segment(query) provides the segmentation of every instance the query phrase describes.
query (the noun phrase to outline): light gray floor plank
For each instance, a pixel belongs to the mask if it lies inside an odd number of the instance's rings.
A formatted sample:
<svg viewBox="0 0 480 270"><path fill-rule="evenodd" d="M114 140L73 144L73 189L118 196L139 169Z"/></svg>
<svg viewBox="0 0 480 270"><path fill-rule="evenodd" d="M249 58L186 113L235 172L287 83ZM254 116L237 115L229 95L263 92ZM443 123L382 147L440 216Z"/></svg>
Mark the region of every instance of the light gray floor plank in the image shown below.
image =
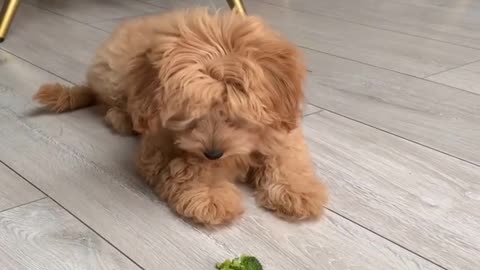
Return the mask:
<svg viewBox="0 0 480 270"><path fill-rule="evenodd" d="M433 39L480 49L480 15L480 4L476 1L439 1L435 0L421 1L393 1L359 0L355 1L349 0L296 0L284 1L270 0L257 0L275 5L287 7L294 10L298 10L330 17L340 18L347 21L354 22L374 27Z"/></svg>
<svg viewBox="0 0 480 270"><path fill-rule="evenodd" d="M295 11L287 8L279 7L257 1L247 1L246 6L250 14L262 16L274 27L299 45L331 54L351 59L376 66L416 76L423 77L480 59L480 50L476 50L427 39L364 26L315 14ZM222 0L179 0L167 7L190 5L198 2L207 4L213 2L213 6L220 7L226 2ZM157 5L165 7L164 2L170 3L172 2L159 0Z"/></svg>
<svg viewBox="0 0 480 270"><path fill-rule="evenodd" d="M45 197L42 193L19 176L12 171L7 167L0 163L0 211L20 205Z"/></svg>
<svg viewBox="0 0 480 270"><path fill-rule="evenodd" d="M109 19L119 18L123 17L141 15L146 13L153 12L161 9L156 6L138 1L124 0L112 0L104 1L88 0L76 1L68 0L70 1L47 0L27 0L24 2L30 4L79 21L87 23L91 23Z"/></svg>
<svg viewBox="0 0 480 270"><path fill-rule="evenodd" d="M78 83L83 82L85 78L86 66L90 64L97 48L108 35L102 31L41 9L25 4L21 4L12 25L11 30L6 41L0 44L0 48L12 52L16 55L26 60L66 79Z"/></svg>
<svg viewBox="0 0 480 270"><path fill-rule="evenodd" d="M133 19L137 17L141 17L143 15L138 15L140 16L131 16L113 19L99 21L99 22L90 23L89 25L93 26L94 27L110 33L114 31L121 23L127 20ZM151 14L153 13L149 13L147 14L143 14L146 15ZM166 12L166 9L162 10ZM156 13L155 11L153 14Z"/></svg>
<svg viewBox="0 0 480 270"><path fill-rule="evenodd" d="M480 96L475 94L424 80L412 77L315 52L305 50L306 58L312 71L308 79L308 87L307 94L309 102L320 107L360 121L395 134L480 165Z"/></svg>
<svg viewBox="0 0 480 270"><path fill-rule="evenodd" d="M454 69L431 76L427 77L428 80L430 80L462 89L469 91L473 93L480 94L480 62L477 62L467 65Z"/></svg>
<svg viewBox="0 0 480 270"><path fill-rule="evenodd" d="M355 122L324 111L306 117L304 123L306 136L316 164L318 174L326 180L330 189L331 199L330 207L340 214L349 218L409 249L430 259L449 269L476 270L480 264L480 211L480 181L480 167L472 165ZM381 267L377 269L389 269Z"/></svg>
<svg viewBox="0 0 480 270"><path fill-rule="evenodd" d="M108 269L141 269L63 209L48 198L0 213L0 260L3 270L57 270L73 269L77 270Z"/></svg>
<svg viewBox="0 0 480 270"><path fill-rule="evenodd" d="M435 266L379 237L373 235L338 216L330 214L327 221L300 225L287 224L260 210L250 200L244 218L230 228L210 233L192 227L168 211L141 182L134 172L132 158L136 142L135 138L118 136L111 133L97 116L87 109L68 114L52 115L32 114L38 106L28 99L35 90L34 85L52 79L52 76L24 62L7 55L0 68L0 72L6 75L6 84L11 91L3 93L0 97L1 104L0 125L10 127L0 130L0 140L6 143L0 145L0 157L56 200L142 266L148 269L210 269L215 262L244 252L253 252L271 269L294 269L300 265L302 269L344 269L345 264L360 269L372 269L381 263L394 269L436 269ZM291 229L290 243L285 245L285 230ZM30 80L25 80L11 75L19 71ZM324 253L323 261L312 258L311 253L318 255ZM361 261L348 255L360 251ZM355 236L348 235L344 231L353 231ZM347 242L350 249L346 252Z"/></svg>

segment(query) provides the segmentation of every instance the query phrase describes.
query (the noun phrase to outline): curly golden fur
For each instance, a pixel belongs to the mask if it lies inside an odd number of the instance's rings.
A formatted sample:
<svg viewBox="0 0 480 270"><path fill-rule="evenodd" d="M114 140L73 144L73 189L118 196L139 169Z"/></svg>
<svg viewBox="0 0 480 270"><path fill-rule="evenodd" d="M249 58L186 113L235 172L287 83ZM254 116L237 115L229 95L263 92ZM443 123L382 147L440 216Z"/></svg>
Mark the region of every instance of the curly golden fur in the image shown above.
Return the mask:
<svg viewBox="0 0 480 270"><path fill-rule="evenodd" d="M227 223L243 213L241 194L233 182L245 181L253 185L258 203L285 219L298 220L320 216L327 199L325 188L317 178L299 124L302 112L305 67L298 49L273 31L259 18L251 16L243 17L230 12L210 13L204 9L178 11L132 20L122 24L99 49L87 75L87 83L83 86L68 87L57 84L43 85L34 98L56 112L67 111L99 103L106 108L105 119L117 131L125 134L138 133L142 138L137 160L138 171L169 206L180 215L199 223L213 225Z"/></svg>

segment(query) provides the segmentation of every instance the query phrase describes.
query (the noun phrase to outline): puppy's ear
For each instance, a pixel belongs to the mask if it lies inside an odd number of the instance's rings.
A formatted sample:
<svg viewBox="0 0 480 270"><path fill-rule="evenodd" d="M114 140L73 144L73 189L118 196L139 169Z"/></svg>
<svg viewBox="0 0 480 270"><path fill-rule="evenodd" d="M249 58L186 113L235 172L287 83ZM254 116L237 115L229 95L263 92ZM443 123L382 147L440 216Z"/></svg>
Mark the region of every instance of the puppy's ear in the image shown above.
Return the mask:
<svg viewBox="0 0 480 270"><path fill-rule="evenodd" d="M270 45L270 55L264 58L261 62L267 84L266 90L269 91L269 94L272 113L277 115L276 121L280 127L288 131L297 128L302 114L302 106L304 98L304 83L306 71L302 56L298 49L286 42L277 42Z"/></svg>
<svg viewBox="0 0 480 270"><path fill-rule="evenodd" d="M290 131L296 128L300 120L303 100L303 83L306 71L300 54L293 46L278 40L268 45L264 44L258 47L266 50L258 51L254 56L246 57L237 55L223 58L208 66L206 70L211 77L223 82L226 88L227 100L230 110L239 114L250 121L275 128Z"/></svg>
<svg viewBox="0 0 480 270"><path fill-rule="evenodd" d="M243 101L249 108L248 114L253 114L253 118L257 119L261 122L274 128L290 131L298 127L302 112L302 106L304 98L304 93L303 88L306 71L302 56L298 49L287 41L277 38L269 40L261 40L252 42L258 49L246 59L242 69L237 71L243 75L243 88L249 101ZM238 94L233 96L241 103L242 101Z"/></svg>
<svg viewBox="0 0 480 270"><path fill-rule="evenodd" d="M161 124L159 100L156 96L161 94L160 87L160 81L158 78L158 70L151 62L149 58L149 52L140 54L130 60L124 70L125 72L124 77L127 79L124 85L128 100L127 106L127 110L131 112L134 129L138 133L143 134L159 128Z"/></svg>

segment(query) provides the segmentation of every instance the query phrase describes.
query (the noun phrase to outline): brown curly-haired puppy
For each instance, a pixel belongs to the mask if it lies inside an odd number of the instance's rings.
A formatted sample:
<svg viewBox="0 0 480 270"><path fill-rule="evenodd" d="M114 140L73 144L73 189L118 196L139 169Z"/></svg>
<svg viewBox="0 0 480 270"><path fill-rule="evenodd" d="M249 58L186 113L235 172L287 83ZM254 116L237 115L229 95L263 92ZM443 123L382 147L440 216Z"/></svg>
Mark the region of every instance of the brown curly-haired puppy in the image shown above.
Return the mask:
<svg viewBox="0 0 480 270"><path fill-rule="evenodd" d="M325 188L316 177L300 126L303 97L303 85L305 69L300 53L295 47L270 29L258 18L251 16L243 17L230 12L209 13L205 8L172 12L125 22L98 51L94 61L89 68L86 85L69 87L56 84L43 85L35 96L36 100L58 113L98 103L106 108L105 120L117 131L123 133L138 133L143 135L138 157L138 169L159 196L180 215L200 223L212 225L226 223L241 215L243 209L240 192L234 184L236 180L249 182L254 186L259 204L288 220L299 220L321 215L327 198Z"/></svg>

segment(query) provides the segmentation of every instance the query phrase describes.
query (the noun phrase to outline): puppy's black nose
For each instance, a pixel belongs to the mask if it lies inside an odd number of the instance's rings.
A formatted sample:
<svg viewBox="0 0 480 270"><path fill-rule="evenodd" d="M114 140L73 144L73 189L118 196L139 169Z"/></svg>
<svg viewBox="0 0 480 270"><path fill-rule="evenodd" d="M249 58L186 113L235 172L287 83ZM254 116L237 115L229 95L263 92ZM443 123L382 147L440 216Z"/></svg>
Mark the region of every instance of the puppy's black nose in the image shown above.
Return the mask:
<svg viewBox="0 0 480 270"><path fill-rule="evenodd" d="M205 157L206 157L211 160L216 160L222 157L224 153L222 151L218 150L209 150L204 152Z"/></svg>

